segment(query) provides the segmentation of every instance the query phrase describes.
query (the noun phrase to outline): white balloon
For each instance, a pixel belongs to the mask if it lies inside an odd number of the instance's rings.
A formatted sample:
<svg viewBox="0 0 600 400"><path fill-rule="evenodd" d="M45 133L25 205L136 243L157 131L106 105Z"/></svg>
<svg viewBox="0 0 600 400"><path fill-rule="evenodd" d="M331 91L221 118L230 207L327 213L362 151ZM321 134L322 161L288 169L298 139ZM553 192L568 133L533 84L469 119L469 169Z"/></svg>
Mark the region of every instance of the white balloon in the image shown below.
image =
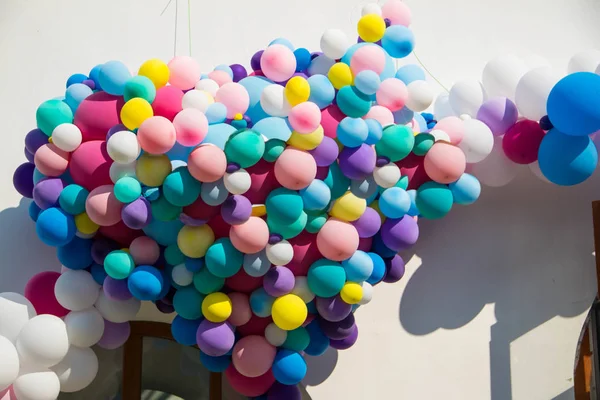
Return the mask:
<svg viewBox="0 0 600 400"><path fill-rule="evenodd" d="M275 244L267 244L266 249L266 255L268 259L273 265L278 266L286 265L292 260L294 253L292 245L286 240L282 240Z"/></svg>
<svg viewBox="0 0 600 400"><path fill-rule="evenodd" d="M335 61L328 57L324 55L319 55L312 60L310 66L309 64L308 71L309 75L323 75L327 76L329 70L335 63Z"/></svg>
<svg viewBox="0 0 600 400"><path fill-rule="evenodd" d="M480 82L473 80L463 80L454 84L450 90L449 97L449 102L455 114L459 115L462 114L467 114L472 116L476 116L477 112L482 104L487 98L486 92Z"/></svg>
<svg viewBox="0 0 600 400"><path fill-rule="evenodd" d="M225 187L229 193L236 195L244 194L250 189L251 183L251 178L248 172L244 169L240 169L232 173L226 173L223 178L223 182Z"/></svg>
<svg viewBox="0 0 600 400"><path fill-rule="evenodd" d="M127 164L134 162L140 154L141 148L135 133L128 131L120 131L113 134L107 141L107 151L112 160L118 163Z"/></svg>
<svg viewBox="0 0 600 400"><path fill-rule="evenodd" d="M65 358L58 364L52 368L58 377L60 384L60 391L68 393L79 391L90 385L97 375L99 366L97 357L94 351L89 348L82 348L71 346Z"/></svg>
<svg viewBox="0 0 600 400"><path fill-rule="evenodd" d="M95 306L104 319L114 323L123 323L134 319L138 312L141 306L141 302L137 299L133 297L124 301L113 300L107 297L104 293L104 291L101 291L95 304Z"/></svg>
<svg viewBox="0 0 600 400"><path fill-rule="evenodd" d="M214 99L219 88L219 84L215 81L211 79L202 79L196 83L195 88L196 89L200 91L204 91L208 92Z"/></svg>
<svg viewBox="0 0 600 400"><path fill-rule="evenodd" d="M482 161L472 165L472 173L479 179L481 183L491 187L500 187L506 185L516 177L518 166L509 159L505 154L502 147L502 137L495 137L493 149L489 156L488 156Z"/></svg>
<svg viewBox="0 0 600 400"><path fill-rule="evenodd" d="M20 374L13 384L13 388L15 395L18 400L54 400L58 398L60 391L60 382L56 373L50 370L41 368L25 368Z"/></svg>
<svg viewBox="0 0 600 400"><path fill-rule="evenodd" d="M450 104L449 98L449 94L443 93L438 95L434 103L434 115L437 121L449 116L454 116L456 115Z"/></svg>
<svg viewBox="0 0 600 400"><path fill-rule="evenodd" d="M90 347L96 344L101 338L104 332L105 325L104 320L98 311L93 307L80 311L73 311L66 315L64 319L66 327L69 341L72 346L83 347Z"/></svg>
<svg viewBox="0 0 600 400"><path fill-rule="evenodd" d="M514 101L515 91L519 81L528 69L524 61L515 55L507 54L496 58L487 63L483 71L482 80L483 85L489 97L499 96L508 98Z"/></svg>
<svg viewBox="0 0 600 400"><path fill-rule="evenodd" d="M137 161L133 161L133 162L125 164L116 163L116 162L112 163L109 170L109 175L112 182L115 183L121 178L126 176L129 177L136 177L136 167Z"/></svg>
<svg viewBox="0 0 600 400"><path fill-rule="evenodd" d="M294 287L291 293L296 295L300 297L305 303L309 303L311 301L315 298L315 294L309 289L307 278L304 276L296 276Z"/></svg>
<svg viewBox="0 0 600 400"><path fill-rule="evenodd" d="M407 85L408 97L405 106L409 109L416 112L420 112L425 110L430 107L433 101L434 97L434 93L433 89L429 83L421 80L417 80L412 82Z"/></svg>
<svg viewBox="0 0 600 400"><path fill-rule="evenodd" d="M282 85L272 84L265 87L262 93L261 92L260 104L264 111L271 116L280 117L287 117L291 109L291 106L287 100L284 93L285 88Z"/></svg>
<svg viewBox="0 0 600 400"><path fill-rule="evenodd" d="M361 14L363 16L371 14L381 15L382 14L382 10L380 6L376 3L370 3L363 6Z"/></svg>
<svg viewBox="0 0 600 400"><path fill-rule="evenodd" d="M14 344L22 328L29 320L37 315L35 309L29 300L20 294L11 292L6 292L4 293L0 293L0 335L3 336L9 340Z"/></svg>
<svg viewBox="0 0 600 400"><path fill-rule="evenodd" d="M13 343L8 339L0 335L0 390L3 390L10 386L17 377L19 373L20 363L17 351Z"/></svg>
<svg viewBox="0 0 600 400"><path fill-rule="evenodd" d="M69 343L66 326L63 320L53 315L45 314L32 318L22 329L17 340L16 347L23 365L37 366L46 368L54 365L61 361L68 351Z"/></svg>
<svg viewBox="0 0 600 400"><path fill-rule="evenodd" d="M446 132L439 129L434 129L429 132L434 138L434 142L440 141L444 141L450 143L451 143L451 140L449 136Z"/></svg>
<svg viewBox="0 0 600 400"><path fill-rule="evenodd" d="M265 339L272 345L276 347L283 345L287 338L287 332L279 327L274 323L270 323L265 329Z"/></svg>
<svg viewBox="0 0 600 400"><path fill-rule="evenodd" d="M364 305L369 303L372 299L373 295L373 286L367 282L365 281L361 283L363 294L362 298L361 299L358 304L360 305Z"/></svg>
<svg viewBox="0 0 600 400"><path fill-rule="evenodd" d="M391 162L381 167L375 167L373 173L373 177L375 181L380 187L385 188L390 188L396 185L396 183L400 180L401 172L398 166L394 163Z"/></svg>
<svg viewBox="0 0 600 400"><path fill-rule="evenodd" d="M526 118L531 120L538 121L547 114L546 105L550 92L559 79L550 68L544 67L531 70L524 75L519 82L516 89L515 100L519 112Z"/></svg>
<svg viewBox="0 0 600 400"><path fill-rule="evenodd" d="M568 73L570 74L578 72L595 72L600 65L600 50L594 49L583 51L576 54L571 58L568 64Z"/></svg>
<svg viewBox="0 0 600 400"><path fill-rule="evenodd" d="M494 138L492 133L488 126L482 122L476 119L469 119L464 121L464 136L458 146L464 152L468 163L478 163L487 157L492 151L494 144Z"/></svg>
<svg viewBox="0 0 600 400"><path fill-rule="evenodd" d="M64 123L57 126L53 131L51 137L54 144L59 148L64 151L68 152L72 152L77 149L80 145L82 141L82 134L80 130L76 125L69 123Z"/></svg>
<svg viewBox="0 0 600 400"><path fill-rule="evenodd" d="M191 284L193 280L194 273L190 271L186 268L185 264L180 264L173 267L172 274L172 278L175 283L180 286L187 286Z"/></svg>
<svg viewBox="0 0 600 400"><path fill-rule="evenodd" d="M206 91L200 90L190 90L184 94L182 101L182 108L185 109L189 108L193 108L197 109L204 113L210 104L215 103L212 95Z"/></svg>
<svg viewBox="0 0 600 400"><path fill-rule="evenodd" d="M320 40L320 47L323 53L329 58L334 60L342 58L350 46L350 42L348 38L344 32L338 29L327 29L323 34Z"/></svg>
<svg viewBox="0 0 600 400"><path fill-rule="evenodd" d="M540 168L538 160L528 165L529 168L532 173L536 176L543 181L547 183L551 183L550 182L543 174Z"/></svg>
<svg viewBox="0 0 600 400"><path fill-rule="evenodd" d="M67 270L57 279L54 289L55 295L58 302L65 308L72 311L79 311L92 307L98 298L100 287L89 272L85 270Z"/></svg>

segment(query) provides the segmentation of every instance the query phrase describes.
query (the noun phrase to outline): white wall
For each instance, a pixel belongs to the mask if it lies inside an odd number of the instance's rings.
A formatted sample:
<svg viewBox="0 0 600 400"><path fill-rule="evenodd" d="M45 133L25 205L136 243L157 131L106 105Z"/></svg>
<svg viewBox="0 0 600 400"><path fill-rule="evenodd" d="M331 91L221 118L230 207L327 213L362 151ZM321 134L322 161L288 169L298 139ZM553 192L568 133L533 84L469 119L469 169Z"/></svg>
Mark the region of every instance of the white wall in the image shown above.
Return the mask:
<svg viewBox="0 0 600 400"><path fill-rule="evenodd" d="M445 220L423 222L421 239L401 284L378 286L372 303L357 312L360 338L356 346L345 352L328 352L324 357L312 360L306 383L313 399L523 399L572 399L572 372L577 336L595 292L590 201L600 198L597 176L577 188L559 188L539 181L525 168L517 179L507 187L485 190L478 204L456 208ZM175 0L161 18L160 14L168 0L0 0L0 136L1 186L0 210L0 256L2 260L0 291L22 291L28 277L43 269L59 269L53 251L36 240L33 224L27 219L27 206L12 189L12 172L22 160L23 137L34 125L37 104L63 93L65 79L73 72L86 72L95 64L117 58L134 67L152 56L168 59L173 55L175 1L179 1L178 54L187 54L187 1ZM577 51L593 47L600 39L600 3L594 0L433 0L427 1L407 0L413 11L418 55L433 73L448 86L459 79L479 76L487 59L510 50L521 55L538 53L564 72L569 57ZM338 26L352 35L364 0L241 1L192 1L193 53L206 71L220 63L249 62L250 55L276 37L285 36L300 46L316 48L323 29Z"/></svg>

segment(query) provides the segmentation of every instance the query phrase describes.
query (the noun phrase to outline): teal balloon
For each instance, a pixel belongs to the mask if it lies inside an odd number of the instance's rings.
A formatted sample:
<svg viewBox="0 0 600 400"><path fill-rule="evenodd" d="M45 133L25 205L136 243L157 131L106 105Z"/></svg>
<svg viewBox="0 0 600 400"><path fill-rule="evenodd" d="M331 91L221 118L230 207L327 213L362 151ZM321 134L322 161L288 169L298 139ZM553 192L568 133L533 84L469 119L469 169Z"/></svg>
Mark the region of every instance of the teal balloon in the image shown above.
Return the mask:
<svg viewBox="0 0 600 400"><path fill-rule="evenodd" d="M435 140L434 136L429 133L420 133L415 136L414 143L413 153L418 156L424 156L434 144Z"/></svg>
<svg viewBox="0 0 600 400"><path fill-rule="evenodd" d="M184 263L186 259L184 255L176 244L173 244L166 247L164 251L164 257L166 262L171 265L174 266Z"/></svg>
<svg viewBox="0 0 600 400"><path fill-rule="evenodd" d="M137 199L141 196L142 192L142 188L140 183L135 178L126 176L117 180L113 188L115 196L120 202L125 203L130 203Z"/></svg>
<svg viewBox="0 0 600 400"><path fill-rule="evenodd" d="M307 280L309 288L316 296L323 297L333 297L340 293L346 281L346 273L341 264L324 258L313 263L309 269L307 276Z"/></svg>
<svg viewBox="0 0 600 400"><path fill-rule="evenodd" d="M275 298L271 296L261 287L252 292L249 299L250 307L253 313L257 316L263 318L269 317L271 315L271 311Z"/></svg>
<svg viewBox="0 0 600 400"><path fill-rule="evenodd" d="M59 196L59 204L62 210L72 215L77 215L85 212L85 203L89 193L86 189L81 186L74 184L72 184L65 187L61 192Z"/></svg>
<svg viewBox="0 0 600 400"><path fill-rule="evenodd" d="M189 170L185 167L180 167L168 175L163 183L163 187L162 188L164 197L172 204L179 207L184 207L193 203L200 195L201 187L201 183L191 176Z"/></svg>
<svg viewBox="0 0 600 400"><path fill-rule="evenodd" d="M244 259L244 255L234 247L230 239L228 238L221 238L214 242L208 249L205 256L205 264L208 270L215 276L221 278L227 278L233 276L241 269Z"/></svg>
<svg viewBox="0 0 600 400"><path fill-rule="evenodd" d="M173 306L177 314L181 317L188 320L194 320L202 318L202 303L205 297L195 289L191 287L185 287L177 290L173 298Z"/></svg>
<svg viewBox="0 0 600 400"><path fill-rule="evenodd" d="M276 139L270 139L265 144L265 151L263 157L266 161L271 163L276 161L278 157L282 154L286 147L286 143L282 140Z"/></svg>
<svg viewBox="0 0 600 400"><path fill-rule="evenodd" d="M331 190L331 197L333 201L338 198L348 191L351 183L350 179L343 174L337 162L335 162L330 165L328 173L324 181Z"/></svg>
<svg viewBox="0 0 600 400"><path fill-rule="evenodd" d="M314 214L311 212L307 212L307 222L305 228L307 232L312 233L316 233L320 231L320 230L327 221L328 217L326 213L318 213Z"/></svg>
<svg viewBox="0 0 600 400"><path fill-rule="evenodd" d="M457 204L468 205L473 203L479 198L481 191L481 185L478 179L472 175L464 173L457 181L449 184L449 187L452 193L454 201Z"/></svg>
<svg viewBox="0 0 600 400"><path fill-rule="evenodd" d="M182 211L182 207L174 205L168 201L164 195L162 195L156 200L151 202L151 209L153 218L156 220L165 222L172 221L178 218Z"/></svg>
<svg viewBox="0 0 600 400"><path fill-rule="evenodd" d="M228 368L232 361L231 356L227 355L215 357L209 356L202 352L200 352L200 360L203 366L210 371L216 373L220 373L224 372Z"/></svg>
<svg viewBox="0 0 600 400"><path fill-rule="evenodd" d="M36 111L36 119L37 127L44 132L47 136L51 136L54 129L59 125L65 123L73 123L73 113L70 107L63 101L53 99L55 100L49 100L41 104Z"/></svg>
<svg viewBox="0 0 600 400"><path fill-rule="evenodd" d="M143 232L148 236L155 240L159 245L168 246L176 243L178 234L184 224L178 219L166 222L155 219L151 219L153 220L143 228Z"/></svg>
<svg viewBox="0 0 600 400"><path fill-rule="evenodd" d="M304 351L308 346L310 342L310 337L308 331L303 326L298 328L287 332L287 336L285 341L281 347L291 350L299 352Z"/></svg>
<svg viewBox="0 0 600 400"><path fill-rule="evenodd" d="M156 96L156 88L151 80L145 76L139 75L128 80L126 84L125 84L123 96L125 101L135 98L141 98L145 100L150 103L152 103Z"/></svg>
<svg viewBox="0 0 600 400"><path fill-rule="evenodd" d="M304 207L304 203L301 195L296 191L284 188L279 188L272 191L266 198L265 205L268 217L275 223L280 225L291 224L297 220L301 216Z"/></svg>
<svg viewBox="0 0 600 400"><path fill-rule="evenodd" d="M279 234L285 239L290 239L295 237L299 235L305 228L307 224L308 219L308 215L303 211L300 216L297 220L289 224L282 224L274 220L267 215L267 224L270 232Z"/></svg>
<svg viewBox="0 0 600 400"><path fill-rule="evenodd" d="M219 291L223 286L225 282L225 279L214 275L205 267L198 272L194 274L193 280L193 284L196 290L201 293L207 295Z"/></svg>
<svg viewBox="0 0 600 400"><path fill-rule="evenodd" d="M249 168L258 162L264 154L265 148L265 143L262 137L258 132L251 130L242 130L231 135L225 146L225 153L228 162L235 162L243 168Z"/></svg>
<svg viewBox="0 0 600 400"><path fill-rule="evenodd" d="M423 184L417 189L416 205L422 217L430 219L438 219L444 217L451 210L453 202L453 196L451 190L445 185L435 182L430 181Z"/></svg>
<svg viewBox="0 0 600 400"><path fill-rule="evenodd" d="M278 351L272 366L273 375L278 382L287 385L296 385L302 381L306 375L307 369L306 363L303 357L297 352L285 349L283 349Z"/></svg>
<svg viewBox="0 0 600 400"><path fill-rule="evenodd" d="M336 98L336 104L343 113L349 117L356 118L360 118L367 114L371 107L371 101L370 97L362 93L354 86L347 85L341 88L338 92Z"/></svg>
<svg viewBox="0 0 600 400"><path fill-rule="evenodd" d="M415 143L415 138L413 133L409 127L402 125L390 125L383 130L383 134L381 140L375 145L375 149L378 156L385 156L393 162L400 161L409 155L413 148Z"/></svg>

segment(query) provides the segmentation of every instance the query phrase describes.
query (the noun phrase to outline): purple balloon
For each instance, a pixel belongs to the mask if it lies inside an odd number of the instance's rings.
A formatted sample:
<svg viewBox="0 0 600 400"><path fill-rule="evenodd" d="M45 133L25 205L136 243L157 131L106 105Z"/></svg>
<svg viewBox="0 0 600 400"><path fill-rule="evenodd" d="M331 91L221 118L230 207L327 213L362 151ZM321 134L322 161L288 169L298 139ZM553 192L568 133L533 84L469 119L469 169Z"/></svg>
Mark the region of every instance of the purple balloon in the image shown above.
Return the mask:
<svg viewBox="0 0 600 400"><path fill-rule="evenodd" d="M124 131L128 131L127 127L125 125L121 124L117 124L109 129L108 133L107 131L106 141L114 134L117 132Z"/></svg>
<svg viewBox="0 0 600 400"><path fill-rule="evenodd" d="M370 146L366 144L361 144L360 146L355 148L345 147L344 148L339 155L339 165L342 172L348 178L356 180L362 180L372 173L376 164L376 154L374 149Z"/></svg>
<svg viewBox="0 0 600 400"><path fill-rule="evenodd" d="M259 50L252 56L251 61L251 67L253 71L257 71L261 69L260 64L260 60L264 51L265 50Z"/></svg>
<svg viewBox="0 0 600 400"><path fill-rule="evenodd" d="M388 218L383 224L381 228L381 238L386 247L396 252L407 249L416 243L419 235L419 228L417 222L410 216L406 215L400 219L394 219Z"/></svg>
<svg viewBox="0 0 600 400"><path fill-rule="evenodd" d="M115 250L119 250L120 246L115 242L106 238L101 237L94 240L92 244L91 251L92 258L94 262L103 266L105 257L111 252Z"/></svg>
<svg viewBox="0 0 600 400"><path fill-rule="evenodd" d="M316 162L317 166L322 167L326 167L331 165L338 158L339 150L338 146L334 139L329 137L325 136L320 144L314 149L308 152L312 155Z"/></svg>
<svg viewBox="0 0 600 400"><path fill-rule="evenodd" d="M405 272L405 263L400 255L396 254L393 258L385 260L386 268L386 273L383 279L384 282L389 283L394 283L400 280L403 276Z"/></svg>
<svg viewBox="0 0 600 400"><path fill-rule="evenodd" d="M225 222L231 225L238 225L244 223L250 218L252 211L252 204L244 195L234 195L226 199L221 208L221 216Z"/></svg>
<svg viewBox="0 0 600 400"><path fill-rule="evenodd" d="M49 178L41 181L36 184L33 189L33 199L40 209L44 210L54 206L58 204L59 197L61 192L64 188L64 182L59 178Z"/></svg>
<svg viewBox="0 0 600 400"><path fill-rule="evenodd" d="M316 307L319 314L322 318L332 322L338 322L346 318L350 314L352 310L352 306L346 303L342 300L340 296L336 296L328 298L316 297Z"/></svg>
<svg viewBox="0 0 600 400"><path fill-rule="evenodd" d="M330 340L330 346L338 350L345 350L353 346L356 342L358 338L358 329L356 324L355 324L351 333L347 338L340 340Z"/></svg>
<svg viewBox="0 0 600 400"><path fill-rule="evenodd" d="M234 82L238 82L242 79L246 77L247 77L247 72L244 66L243 66L239 64L233 64L229 66L231 69L233 73L233 80Z"/></svg>
<svg viewBox="0 0 600 400"><path fill-rule="evenodd" d="M96 87L96 85L94 81L90 79L87 79L82 82L82 83L89 87L90 89L94 90Z"/></svg>
<svg viewBox="0 0 600 400"><path fill-rule="evenodd" d="M216 323L211 322L205 319L200 323L196 335L197 344L201 351L210 356L217 357L227 354L232 348L235 342L235 336L233 328L228 322Z"/></svg>
<svg viewBox="0 0 600 400"><path fill-rule="evenodd" d="M126 279L118 280L111 277L107 276L104 281L103 286L103 291L106 296L110 299L118 301L124 301L132 298L132 294L130 293Z"/></svg>
<svg viewBox="0 0 600 400"><path fill-rule="evenodd" d="M102 336L100 340L97 344L101 348L109 350L113 350L122 346L126 342L130 335L131 331L130 322L120 323L114 323L104 319L104 331Z"/></svg>
<svg viewBox="0 0 600 400"><path fill-rule="evenodd" d="M26 158L30 163L34 163L34 154L32 153L25 147L24 149L24 153Z"/></svg>
<svg viewBox="0 0 600 400"><path fill-rule="evenodd" d="M27 198L33 198L33 192L34 186L33 177L35 165L31 163L23 163L16 169L13 175L13 184L18 193Z"/></svg>
<svg viewBox="0 0 600 400"><path fill-rule="evenodd" d="M476 118L487 125L495 136L500 136L506 133L508 129L516 123L518 118L518 110L515 104L510 99L503 97L494 97L484 102L478 110Z"/></svg>
<svg viewBox="0 0 600 400"><path fill-rule="evenodd" d="M124 206L121 211L121 216L125 225L132 229L141 229L150 223L152 216L150 202L143 197L141 197Z"/></svg>
<svg viewBox="0 0 600 400"><path fill-rule="evenodd" d="M381 218L378 212L371 207L367 207L362 215L356 220L350 223L356 228L360 238L367 238L372 237L378 232L381 227Z"/></svg>
<svg viewBox="0 0 600 400"><path fill-rule="evenodd" d="M168 304L165 302L161 300L157 300L155 303L156 307L161 313L168 314L175 312L175 310L172 304Z"/></svg>
<svg viewBox="0 0 600 400"><path fill-rule="evenodd" d="M182 212L179 216L179 220L186 225L195 226L200 226L205 225L208 221L209 220L199 219L193 218L188 215Z"/></svg>
<svg viewBox="0 0 600 400"><path fill-rule="evenodd" d="M264 277L263 282L263 286L268 295L275 297L282 296L289 293L293 290L295 283L295 277L291 270L283 266L279 266L270 269Z"/></svg>
<svg viewBox="0 0 600 400"><path fill-rule="evenodd" d="M353 313L350 313L347 317L340 321L334 322L328 321L322 318L318 318L319 325L324 334L329 338L333 340L341 340L346 338L351 335L355 325L355 319Z"/></svg>
<svg viewBox="0 0 600 400"><path fill-rule="evenodd" d="M40 129L34 129L27 133L25 140L25 146L29 152L34 153L42 146L48 143L48 136L43 133Z"/></svg>
<svg viewBox="0 0 600 400"><path fill-rule="evenodd" d="M302 396L299 388L295 385L285 385L278 382L275 382L268 391L267 396L267 400L301 400Z"/></svg>

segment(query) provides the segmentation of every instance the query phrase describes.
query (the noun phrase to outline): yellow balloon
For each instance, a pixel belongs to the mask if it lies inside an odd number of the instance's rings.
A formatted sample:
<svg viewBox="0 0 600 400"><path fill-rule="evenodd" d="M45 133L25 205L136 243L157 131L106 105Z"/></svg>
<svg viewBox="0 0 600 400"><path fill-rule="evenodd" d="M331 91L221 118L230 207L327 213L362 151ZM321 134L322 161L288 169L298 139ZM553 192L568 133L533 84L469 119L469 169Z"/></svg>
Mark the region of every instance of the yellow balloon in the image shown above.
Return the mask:
<svg viewBox="0 0 600 400"><path fill-rule="evenodd" d="M307 80L301 76L297 76L290 79L287 83L284 90L285 97L292 106L299 104L308 100L310 95L310 86Z"/></svg>
<svg viewBox="0 0 600 400"><path fill-rule="evenodd" d="M382 39L385 33L386 27L385 21L380 15L374 14L369 14L363 16L358 23L357 30L360 38L366 42L370 42L374 43Z"/></svg>
<svg viewBox="0 0 600 400"><path fill-rule="evenodd" d="M369 207L374 209L380 216L381 221L382 223L385 222L386 218L387 218L381 211L379 207L378 200L374 200L369 206Z"/></svg>
<svg viewBox="0 0 600 400"><path fill-rule="evenodd" d="M356 197L352 192L348 191L343 195L337 199L336 199L330 212L330 215L335 218L348 222L356 221L364 212L367 206L366 201L367 200Z"/></svg>
<svg viewBox="0 0 600 400"><path fill-rule="evenodd" d="M166 85L169 79L170 74L169 69L166 63L159 59L150 59L143 63L138 71L138 75L144 76L148 78L153 82L154 86L158 89Z"/></svg>
<svg viewBox="0 0 600 400"><path fill-rule="evenodd" d="M196 226L190 226L186 225L178 232L177 243L179 248L183 254L191 258L199 258L204 257L207 250L213 243L215 239L214 233L208 225Z"/></svg>
<svg viewBox="0 0 600 400"><path fill-rule="evenodd" d="M292 146L302 150L312 150L316 148L322 141L324 136L324 130L320 124L319 127L314 131L310 133L306 134L301 134L295 131L293 131L287 143Z"/></svg>
<svg viewBox="0 0 600 400"><path fill-rule="evenodd" d="M346 282L341 291L340 295L343 301L348 304L358 304L362 299L363 295L363 291L362 287L359 283L353 282Z"/></svg>
<svg viewBox="0 0 600 400"><path fill-rule="evenodd" d="M255 204L257 205L252 205L252 209L251 214L252 216L261 217L265 215L266 215L266 206L263 204Z"/></svg>
<svg viewBox="0 0 600 400"><path fill-rule="evenodd" d="M352 72L350 68L346 63L338 62L331 67L328 73L328 77L332 84L336 89L340 89L345 86L353 84L353 76Z"/></svg>
<svg viewBox="0 0 600 400"><path fill-rule="evenodd" d="M157 187L161 186L165 179L172 171L172 166L169 158L165 155L152 155L145 153L136 161L136 178L144 185L152 187Z"/></svg>
<svg viewBox="0 0 600 400"><path fill-rule="evenodd" d="M298 296L294 294L287 294L276 299L273 304L272 309L272 317L275 324L280 328L286 331L290 331L299 328L305 321L308 314L307 307L303 300Z"/></svg>
<svg viewBox="0 0 600 400"><path fill-rule="evenodd" d="M230 299L226 294L219 292L215 292L206 296L202 303L202 313L205 318L211 322L218 323L226 321L231 316L232 310L232 303Z"/></svg>
<svg viewBox="0 0 600 400"><path fill-rule="evenodd" d="M153 116L153 110L150 104L145 99L139 98L134 98L126 102L121 109L120 115L122 123L130 130L136 129L147 119Z"/></svg>
<svg viewBox="0 0 600 400"><path fill-rule="evenodd" d="M99 225L92 221L85 212L81 214L76 215L74 219L77 230L83 234L88 235L95 233L99 229Z"/></svg>

